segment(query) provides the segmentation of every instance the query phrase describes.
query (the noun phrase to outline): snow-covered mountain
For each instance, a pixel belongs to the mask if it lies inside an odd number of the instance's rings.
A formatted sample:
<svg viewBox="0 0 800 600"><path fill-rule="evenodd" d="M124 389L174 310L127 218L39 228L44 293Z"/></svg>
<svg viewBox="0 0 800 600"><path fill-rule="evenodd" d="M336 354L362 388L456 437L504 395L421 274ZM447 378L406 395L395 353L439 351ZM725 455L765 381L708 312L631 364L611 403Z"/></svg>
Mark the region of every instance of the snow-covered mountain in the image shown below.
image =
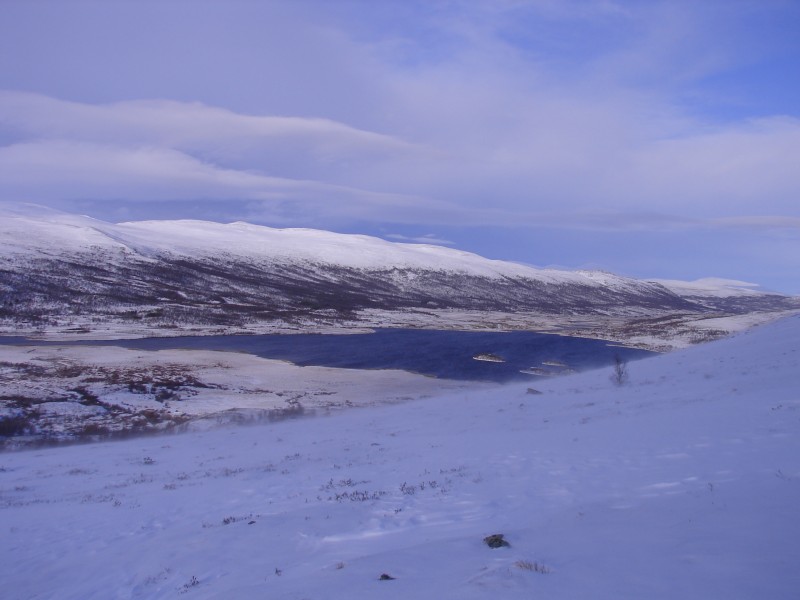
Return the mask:
<svg viewBox="0 0 800 600"><path fill-rule="evenodd" d="M423 400L341 411L337 414L184 434L0 454L0 571L5 599L229 599L337 600L346 598L495 600L502 599L794 600L800 589L800 518L800 397L798 393L800 318L795 317L736 337L630 364L630 381L619 387L609 380L611 369L548 380L532 395L525 385L443 393ZM347 400L360 393L377 403L389 401L396 391L389 384L383 389L339 389ZM257 371L242 364L227 377L248 381ZM509 546L490 548L483 539L501 533ZM17 348L16 364L32 360L28 348ZM107 360L106 349L94 348L100 362ZM202 353L200 363L213 364L211 353Z"/></svg>
<svg viewBox="0 0 800 600"><path fill-rule="evenodd" d="M527 313L549 320L602 317L647 318L681 315L713 316L800 308L798 299L750 290L737 291L727 282L684 283L635 280L603 272L538 269L438 246L395 243L372 237L303 229L276 229L239 222L227 224L189 220L107 223L87 217L16 205L4 208L0 229L0 316L20 331L72 324L85 331L100 323L127 323L147 330L192 326L248 327L266 323L359 322L364 314L433 311L460 311L488 313ZM484 320L487 325L500 323L491 317Z"/></svg>

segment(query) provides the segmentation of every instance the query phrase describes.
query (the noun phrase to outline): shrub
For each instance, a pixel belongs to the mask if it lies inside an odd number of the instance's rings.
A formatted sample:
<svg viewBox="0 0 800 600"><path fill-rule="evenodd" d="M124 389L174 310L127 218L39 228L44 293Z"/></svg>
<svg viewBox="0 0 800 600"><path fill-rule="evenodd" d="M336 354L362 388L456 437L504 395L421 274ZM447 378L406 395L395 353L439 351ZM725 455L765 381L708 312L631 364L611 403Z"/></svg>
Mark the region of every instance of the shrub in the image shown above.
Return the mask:
<svg viewBox="0 0 800 600"><path fill-rule="evenodd" d="M0 437L9 437L23 435L32 428L28 418L22 414L9 415L11 416L0 417Z"/></svg>
<svg viewBox="0 0 800 600"><path fill-rule="evenodd" d="M619 355L615 353L614 359L613 370L611 378L612 382L618 386L622 386L627 382L628 378L627 362Z"/></svg>
<svg viewBox="0 0 800 600"><path fill-rule="evenodd" d="M518 560L513 564L518 568L542 574L548 574L553 571L548 567L535 561L522 560Z"/></svg>

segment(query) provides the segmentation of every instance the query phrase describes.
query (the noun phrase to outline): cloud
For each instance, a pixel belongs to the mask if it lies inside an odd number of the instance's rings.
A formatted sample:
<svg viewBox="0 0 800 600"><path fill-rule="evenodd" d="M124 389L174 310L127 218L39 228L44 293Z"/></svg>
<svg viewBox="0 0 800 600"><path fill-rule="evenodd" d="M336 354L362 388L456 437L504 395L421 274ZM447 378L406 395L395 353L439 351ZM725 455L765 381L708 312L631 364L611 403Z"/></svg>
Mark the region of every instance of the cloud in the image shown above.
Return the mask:
<svg viewBox="0 0 800 600"><path fill-rule="evenodd" d="M189 103L170 100L143 100L119 102L99 105L65 101L38 94L24 92L0 91L0 111L3 127L27 135L79 139L90 141L126 141L187 146L232 140L246 141L268 138L298 138L310 143L323 143L349 148L367 148L373 151L391 152L408 148L409 144L389 136L362 130L328 119L279 116L263 116L239 114L233 111L196 102Z"/></svg>
<svg viewBox="0 0 800 600"><path fill-rule="evenodd" d="M0 193L5 200L30 201L86 200L141 202L216 200L252 201L251 214L277 222L290 223L308 219L309 213L328 220L376 219L387 216L398 222L414 222L421 211L449 213L453 208L410 196L379 193L316 181L274 177L241 170L221 168L176 150L150 147L125 147L92 143L56 140L19 143L0 148Z"/></svg>
<svg viewBox="0 0 800 600"><path fill-rule="evenodd" d="M796 230L800 231L800 217L792 216L766 215L767 216L746 216L722 218L710 220L710 225L729 228L769 230Z"/></svg>
<svg viewBox="0 0 800 600"><path fill-rule="evenodd" d="M166 100L139 100L97 105L64 101L37 94L0 91L0 126L5 135L25 139L56 139L130 147L157 147L174 149L231 168L255 168L278 175L287 170L311 174L319 170L329 172L351 161L365 163L389 159L413 151L420 151L402 140L378 133L362 130L329 119L240 114L224 108Z"/></svg>
<svg viewBox="0 0 800 600"><path fill-rule="evenodd" d="M202 102L157 97L123 92L115 101L66 101L49 95L7 91L0 96L0 193L5 198L37 201L59 198L136 202L201 200L246 203L249 217L283 224L324 226L333 221L617 230L678 229L727 226L750 215L770 214L784 220L798 217L799 172L792 161L800 152L800 121L796 116L765 113L721 117L707 110L716 102L710 81L768 54L747 27L750 19L773 10L755 11L744 3L511 0L497 2L387 3L376 11L359 2L307 2L301 8L276 2L263 12L255 3L232 3L226 18L202 21L208 29L175 26L191 40L212 32L225 42L214 57L205 45L196 59L170 43L169 29L154 33L157 52L141 48L127 69L142 86L152 70L161 89L174 92L157 57L185 59L176 71ZM99 72L108 66L88 38L78 55ZM204 4L187 21L198 25L206 13L220 14ZM270 35L258 35L255 21L264 21ZM256 74L253 56L263 56L264 68ZM247 46L235 43L239 25Z"/></svg>
<svg viewBox="0 0 800 600"><path fill-rule="evenodd" d="M784 117L752 120L732 126L686 132L681 124L674 137L663 137L660 126L625 117L627 101L597 98L593 101L565 95L557 102L543 94L532 109L523 104L530 95L502 100L517 107L512 120L502 114L467 131L450 131L454 121L437 112L424 138L409 143L397 137L358 129L328 120L244 115L206 105L159 101L138 101L95 106L28 94L0 93L0 134L12 141L0 149L0 193L4 199L38 201L72 199L138 202L194 200L252 201L250 217L288 224L343 222L350 219L400 223L525 226L603 229L682 228L715 218L720 225L762 210L786 218L796 214L800 175L792 160L800 150L800 120ZM466 121L476 107L467 102L455 123Z"/></svg>
<svg viewBox="0 0 800 600"><path fill-rule="evenodd" d="M68 200L119 202L150 202L212 200L227 201L253 201L251 215L284 223L300 223L311 218L332 220L389 218L398 222L415 221L421 213L451 212L456 207L406 194L361 189L349 183L348 168L357 171L411 152L425 154L426 150L390 136L362 130L327 119L244 115L203 104L157 100L95 105L64 101L37 94L0 91L0 136L12 141L0 147L0 195L7 200L49 201Z"/></svg>
<svg viewBox="0 0 800 600"><path fill-rule="evenodd" d="M455 242L437 237L435 234L428 234L421 236L407 236L400 234L388 234L383 237L393 240L406 243L430 244L437 245L455 245Z"/></svg>
<svg viewBox="0 0 800 600"><path fill-rule="evenodd" d="M19 143L0 148L0 179L4 196L38 200L49 200L63 198L98 198L149 201L203 198L224 198L234 193L265 198L270 194L290 193L299 183L250 174L245 172L218 168L171 149L147 147L132 148L83 142L55 140Z"/></svg>
<svg viewBox="0 0 800 600"><path fill-rule="evenodd" d="M653 203L686 213L705 216L745 214L755 209L760 211L797 213L800 188L800 175L795 158L800 150L800 119L788 117L761 118L740 124L670 139L656 140L641 149L628 163L630 169L628 177L620 177L616 185L621 187L627 180L638 193L646 193Z"/></svg>

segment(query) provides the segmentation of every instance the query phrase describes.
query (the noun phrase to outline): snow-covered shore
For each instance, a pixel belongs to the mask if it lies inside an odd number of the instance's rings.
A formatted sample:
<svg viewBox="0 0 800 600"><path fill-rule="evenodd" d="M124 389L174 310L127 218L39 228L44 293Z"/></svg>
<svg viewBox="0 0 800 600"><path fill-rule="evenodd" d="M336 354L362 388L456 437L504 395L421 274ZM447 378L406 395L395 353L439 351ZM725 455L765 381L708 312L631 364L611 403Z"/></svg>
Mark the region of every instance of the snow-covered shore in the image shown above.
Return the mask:
<svg viewBox="0 0 800 600"><path fill-rule="evenodd" d="M350 334L357 335L383 328L477 331L528 331L611 341L627 347L662 352L685 348L742 331L796 314L799 310L777 310L715 316L690 314L670 315L648 312L635 319L609 316L555 316L526 312L476 311L427 309L423 310L390 311L368 309L359 311L354 320L316 318L312 319L297 319L291 323L279 321L254 323L244 327L209 325L194 325L177 328L154 328L148 324L112 321L98 321L92 318L71 316L34 330L27 330L14 323L0 323L0 336L24 335L34 343L39 340L48 342L63 341L131 339L154 337L234 335Z"/></svg>
<svg viewBox="0 0 800 600"><path fill-rule="evenodd" d="M0 566L6 598L162 598L494 598L790 599L800 590L800 394L800 318L794 317L727 339L630 364L630 382L616 387L603 370L538 383L539 395L521 386L450 392L421 400L266 424L86 445L0 454ZM502 532L511 546L490 550L483 537Z"/></svg>
<svg viewBox="0 0 800 600"><path fill-rule="evenodd" d="M294 365L283 361L266 359L239 352L184 350L141 351L109 346L0 346L0 384L3 390L0 419L13 416L19 430L29 429L36 434L4 439L6 448L40 444L44 441L69 441L79 437L103 437L125 433L148 432L202 427L226 422L256 421L329 412L347 408L402 402L463 389L485 388L490 385L438 379L396 370L356 370Z"/></svg>

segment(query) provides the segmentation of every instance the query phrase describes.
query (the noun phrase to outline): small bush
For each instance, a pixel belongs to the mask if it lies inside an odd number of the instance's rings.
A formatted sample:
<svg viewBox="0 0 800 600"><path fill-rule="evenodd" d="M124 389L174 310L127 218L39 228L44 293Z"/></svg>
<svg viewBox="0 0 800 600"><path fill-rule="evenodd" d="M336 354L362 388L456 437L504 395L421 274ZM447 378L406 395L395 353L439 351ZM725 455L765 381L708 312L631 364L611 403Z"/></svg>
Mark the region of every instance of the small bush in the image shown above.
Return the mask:
<svg viewBox="0 0 800 600"><path fill-rule="evenodd" d="M186 592L187 591L193 587L198 586L200 583L196 576L193 575L189 581L190 582L188 582L182 586L182 592Z"/></svg>
<svg viewBox="0 0 800 600"><path fill-rule="evenodd" d="M624 385L628 379L627 363L620 355L616 354L614 358L613 370L611 378L612 382L618 386Z"/></svg>
<svg viewBox="0 0 800 600"><path fill-rule="evenodd" d="M109 436L111 432L110 428L97 422L87 422L75 433L78 438L86 436Z"/></svg>
<svg viewBox="0 0 800 600"><path fill-rule="evenodd" d="M21 414L20 414L0 418L0 437L11 437L21 435L23 435L32 429L31 423L27 417Z"/></svg>
<svg viewBox="0 0 800 600"><path fill-rule="evenodd" d="M548 574L552 572L550 568L542 564L535 561L522 560L518 560L513 564L518 568L525 570L542 574Z"/></svg>
<svg viewBox="0 0 800 600"><path fill-rule="evenodd" d="M400 490L403 495L413 495L415 494L417 490L416 486L412 485L408 485L405 481L400 487Z"/></svg>

